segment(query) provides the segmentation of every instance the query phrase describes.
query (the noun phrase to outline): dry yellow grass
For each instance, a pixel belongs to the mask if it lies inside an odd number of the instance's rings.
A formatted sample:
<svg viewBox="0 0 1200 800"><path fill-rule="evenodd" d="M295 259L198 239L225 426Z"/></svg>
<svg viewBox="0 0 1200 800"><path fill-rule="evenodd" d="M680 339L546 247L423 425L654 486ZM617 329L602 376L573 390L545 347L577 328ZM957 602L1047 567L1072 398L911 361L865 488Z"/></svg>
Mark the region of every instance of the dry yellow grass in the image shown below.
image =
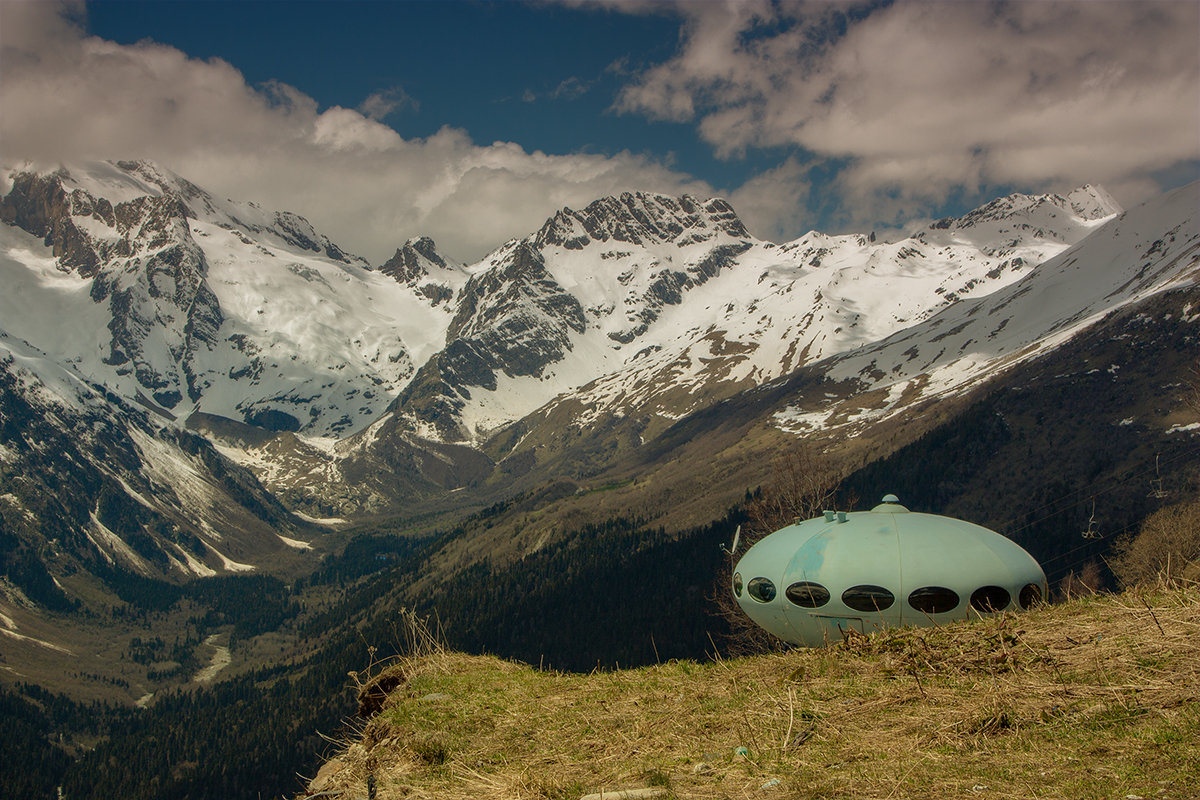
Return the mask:
<svg viewBox="0 0 1200 800"><path fill-rule="evenodd" d="M681 798L1200 798L1200 589L1193 584L1086 598L1020 615L1003 615L934 629L896 630L849 640L836 647L705 663L674 662L646 668L580 675L538 671L525 665L431 648L390 669L404 677L354 742L328 762L309 790L327 797L474 799L578 798L592 792L659 786L665 796Z"/></svg>

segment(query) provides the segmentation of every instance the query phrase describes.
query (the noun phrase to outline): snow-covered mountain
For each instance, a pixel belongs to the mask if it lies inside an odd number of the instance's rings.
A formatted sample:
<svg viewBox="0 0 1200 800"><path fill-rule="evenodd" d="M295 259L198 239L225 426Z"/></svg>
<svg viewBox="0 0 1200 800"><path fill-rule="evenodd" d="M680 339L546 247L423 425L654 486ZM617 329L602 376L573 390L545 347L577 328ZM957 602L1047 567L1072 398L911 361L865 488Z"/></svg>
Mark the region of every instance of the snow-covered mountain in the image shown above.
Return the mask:
<svg viewBox="0 0 1200 800"><path fill-rule="evenodd" d="M0 188L0 348L17 394L74 381L123 408L145 408L155 430L197 430L294 508L329 514L375 513L466 486L499 486L540 469L598 472L625 448L637 448L688 414L810 367L824 371L838 392L795 399L773 419L779 428L797 433L899 412L909 403L959 389L1058 344L1110 310L1195 277L1197 187L1185 187L1125 215L1100 187L1086 186L1065 195L1010 195L957 219L940 220L900 241L813 232L782 245L756 239L724 200L631 193L598 200L582 210L563 209L538 229L467 266L449 261L429 238L412 238L377 268L342 250L298 216L216 197L178 175L143 161L39 169L29 165L4 171ZM847 410L861 392L872 393L871 406Z"/></svg>
<svg viewBox="0 0 1200 800"><path fill-rule="evenodd" d="M181 177L143 161L9 172L0 211L6 286L0 313L7 334L28 340L84 377L185 420L197 412L312 437L341 438L367 427L389 407L426 439L477 443L559 395L604 379L612 406L655 391L653 387L708 386L696 402L781 375L801 364L874 341L921 320L941 306L996 289L1090 232L1117 209L1104 191L1088 186L1066 197L1006 197L960 220L942 221L909 239L888 243L814 233L780 246L752 238L726 202L631 193L599 200L580 212L565 208L526 238L509 242L474 266L452 264L425 238L408 241L377 271L337 247L298 216L218 199Z"/></svg>
<svg viewBox="0 0 1200 800"><path fill-rule="evenodd" d="M314 528L287 511L247 470L225 460L205 438L164 421L159 415L82 380L72 369L59 365L28 342L0 333L0 562L0 585L11 602L33 601L51 607L68 604L81 594L79 566L117 567L144 576L178 579L252 570L309 549Z"/></svg>
<svg viewBox="0 0 1200 800"><path fill-rule="evenodd" d="M831 381L853 381L857 393L885 390L886 398L875 407L855 415L856 426L867 424L921 402L965 389L1012 366L1045 354L1117 310L1178 288L1195 289L1200 278L1200 184L1191 184L1171 191L1113 219L1099 232L1038 266L1018 281L986 295L955 303L916 325L831 360L824 372ZM822 398L814 405L811 400L779 414L780 425L799 433L823 428L847 401L843 398ZM1191 322L1200 321L1200 313L1188 317Z"/></svg>
<svg viewBox="0 0 1200 800"><path fill-rule="evenodd" d="M143 161L9 173L0 207L0 264L7 289L0 301L0 326L11 336L33 342L53 359L124 397L140 399L183 421L198 411L274 430L300 430L315 436L343 435L371 423L426 359L451 318L440 298L466 279L459 270L433 254L441 274L419 283L416 275L370 270L362 260L344 253L296 215L218 199L180 177ZM429 263L416 241L398 250L397 259L412 253L412 271Z"/></svg>
<svg viewBox="0 0 1200 800"><path fill-rule="evenodd" d="M1119 210L1101 188L1085 187L1067 196L1009 196L962 220L942 221L901 242L877 243L862 235L827 236L814 232L782 246L753 238L725 201L632 194L599 200L581 212L563 209L534 234L508 243L473 267L443 352L424 366L391 410L411 416L414 427L427 437L477 443L557 397L585 392L593 409L640 408L670 419L723 395L782 375L802 364L878 340L958 300L980 296L1016 280L1033 266L1083 238ZM691 395L693 401L679 405L680 389ZM576 420L583 427L595 419L587 413Z"/></svg>
<svg viewBox="0 0 1200 800"><path fill-rule="evenodd" d="M1013 195L959 220L940 221L908 238L887 244L862 235L829 236L814 232L780 246L742 236L736 243L737 256L709 262L708 280L690 286L688 300L660 310L652 336L640 336L632 348L610 347L602 354L581 354L580 362L606 358L608 368L566 400L581 405L572 417L582 426L595 422L599 413L635 409L670 420L736 391L763 383L806 364L874 342L916 324L960 300L983 296L1021 278L1039 263L1085 237L1120 210L1102 190L1089 185L1066 197ZM580 258L556 251L546 257L568 274L589 272Z"/></svg>

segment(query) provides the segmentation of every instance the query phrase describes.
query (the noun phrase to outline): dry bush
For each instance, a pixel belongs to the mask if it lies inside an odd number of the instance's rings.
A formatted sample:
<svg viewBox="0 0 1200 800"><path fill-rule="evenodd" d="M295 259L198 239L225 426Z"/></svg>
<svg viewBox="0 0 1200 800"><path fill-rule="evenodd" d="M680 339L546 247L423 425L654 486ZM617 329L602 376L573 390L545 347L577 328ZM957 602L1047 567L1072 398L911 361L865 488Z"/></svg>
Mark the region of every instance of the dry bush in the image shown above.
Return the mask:
<svg viewBox="0 0 1200 800"><path fill-rule="evenodd" d="M760 538L797 520L814 518L830 507L840 483L840 477L829 460L806 445L800 444L775 459L772 465L771 479L758 496L746 507L750 521L748 527L749 538L743 541L748 547Z"/></svg>
<svg viewBox="0 0 1200 800"><path fill-rule="evenodd" d="M783 642L754 623L742 612L731 592L732 575L738 558L752 545L767 535L797 521L816 517L829 507L840 484L840 477L830 461L802 442L773 460L770 480L746 507L749 522L742 529L739 546L720 573L712 598L718 615L726 622L729 632L725 637L728 653L742 655L779 651L787 648Z"/></svg>
<svg viewBox="0 0 1200 800"><path fill-rule="evenodd" d="M1145 520L1138 534L1118 543L1114 557L1110 560L1110 567L1123 586L1128 587L1156 582L1160 577L1166 580L1200 580L1200 501L1192 500L1163 508Z"/></svg>
<svg viewBox="0 0 1200 800"><path fill-rule="evenodd" d="M1103 582L1103 578L1099 563L1094 560L1090 560L1077 572L1073 569L1058 583L1057 594L1060 600L1069 600L1073 597L1081 597L1095 594L1099 592Z"/></svg>

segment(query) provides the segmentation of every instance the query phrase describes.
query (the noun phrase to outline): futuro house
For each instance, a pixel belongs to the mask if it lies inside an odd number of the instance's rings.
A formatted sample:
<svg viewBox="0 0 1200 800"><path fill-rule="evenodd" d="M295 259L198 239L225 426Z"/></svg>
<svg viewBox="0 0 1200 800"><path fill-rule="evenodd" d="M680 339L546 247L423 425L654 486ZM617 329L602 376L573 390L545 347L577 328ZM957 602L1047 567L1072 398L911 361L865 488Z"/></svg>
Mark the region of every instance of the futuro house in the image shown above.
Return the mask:
<svg viewBox="0 0 1200 800"><path fill-rule="evenodd" d="M749 549L735 567L732 589L739 606L756 624L789 643L814 647L842 640L843 629L869 633L881 627L908 625L927 626L976 615L1030 608L1047 595L1046 577L1038 562L1016 543L989 529L957 519L909 511L890 493L873 510L862 512L825 512L824 517L797 522L763 538Z"/></svg>

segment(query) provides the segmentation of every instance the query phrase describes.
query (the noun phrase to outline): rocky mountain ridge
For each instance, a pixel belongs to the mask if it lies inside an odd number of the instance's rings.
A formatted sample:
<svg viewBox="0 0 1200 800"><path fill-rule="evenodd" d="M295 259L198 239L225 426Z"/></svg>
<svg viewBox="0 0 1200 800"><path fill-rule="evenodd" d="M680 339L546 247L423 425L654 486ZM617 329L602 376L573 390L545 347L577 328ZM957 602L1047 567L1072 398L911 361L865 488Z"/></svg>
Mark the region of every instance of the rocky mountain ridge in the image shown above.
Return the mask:
<svg viewBox="0 0 1200 800"><path fill-rule="evenodd" d="M851 238L810 235L764 256L773 245L753 239L727 203L633 193L597 201L580 213L564 208L533 235L506 244L475 266L451 265L428 238L411 240L376 271L344 252L295 215L217 199L187 180L145 162L118 163L14 174L0 210L0 218L43 239L60 266L91 280L92 299L109 299L111 340L101 366L82 363L80 342L62 343L63 355L124 395L142 391L165 409L185 418L196 410L262 427L340 438L373 423L388 404L428 438L467 442L514 421L555 395L630 365L628 350L661 352L664 312L685 305L684 296L743 263L817 267L846 249ZM950 302L1042 258L1057 242L1077 239L1108 207L1101 200L1079 217L1066 198L1010 201L1007 216L992 208L989 222L1049 206L1064 216L1050 234L1026 221L1014 226L1002 254L1012 256L939 291ZM339 352L324 353L284 315L304 303L340 306L338 319L307 320L311 326L327 321L323 339L350 343ZM922 258L922 241L892 247L847 255L847 260ZM954 265L980 259L957 241L925 240L924 246L942 244L936 260ZM516 405L497 402L496 377L518 380ZM278 358L319 368L316 374L298 378L295 370L277 369ZM348 282L357 290L355 307L334 288ZM294 297L296 302L272 314L271 301ZM399 323L420 313L420 328ZM364 329L362 317L374 312L379 318ZM955 225L958 232L978 226L968 220ZM903 302L928 306L929 297ZM382 275L400 286L380 286Z"/></svg>
<svg viewBox="0 0 1200 800"><path fill-rule="evenodd" d="M632 193L598 200L581 211L563 209L527 237L511 240L474 265L452 263L429 238L411 238L377 269L337 247L298 216L216 198L185 179L144 161L7 172L0 202L0 262L11 290L0 303L5 342L39 351L43 363L130 406L148 408L162 426L187 426L208 438L225 458L244 466L289 507L320 517L387 513L470 486L485 501L554 475L578 479L596 475L693 413L820 363L837 389L796 399L772 413L780 433L832 431L845 419L868 421L965 386L1059 341L1106 310L1185 279L1194 271L1195 220L1185 212L1191 186L1122 222L1109 195L1089 185L1066 195L1013 195L891 243L870 236L810 234L781 245L753 238L726 201ZM1072 266L1099 260L1113 250L1084 303L1065 289ZM1135 261L1142 276L1126 286L1111 282Z"/></svg>

